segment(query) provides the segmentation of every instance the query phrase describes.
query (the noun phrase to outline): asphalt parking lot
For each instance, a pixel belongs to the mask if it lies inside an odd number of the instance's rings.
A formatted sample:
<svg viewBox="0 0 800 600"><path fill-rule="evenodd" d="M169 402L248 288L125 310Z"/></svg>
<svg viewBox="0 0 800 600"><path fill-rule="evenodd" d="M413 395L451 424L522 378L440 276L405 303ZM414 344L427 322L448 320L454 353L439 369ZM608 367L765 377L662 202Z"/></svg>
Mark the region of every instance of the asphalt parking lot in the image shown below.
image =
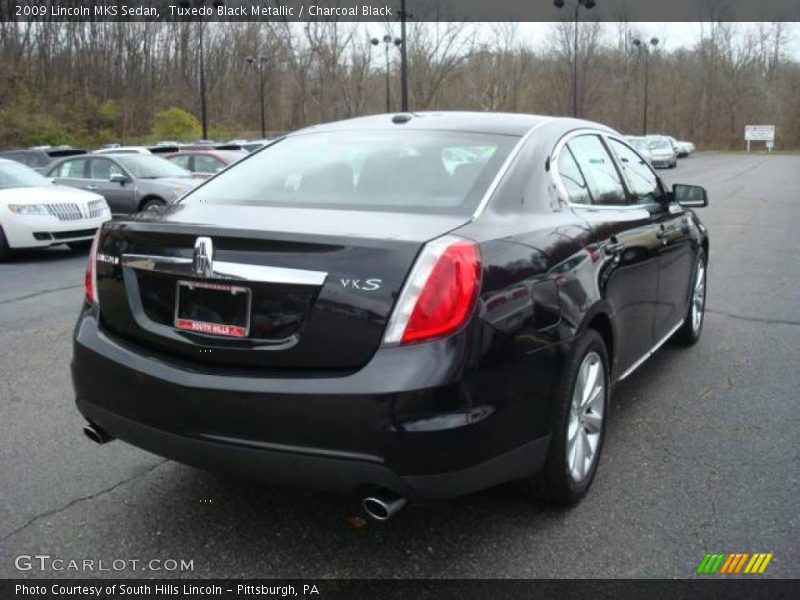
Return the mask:
<svg viewBox="0 0 800 600"><path fill-rule="evenodd" d="M800 577L800 368L800 155L699 154L681 161L676 170L660 172L668 182L698 183L708 188L711 206L700 213L711 234L708 310L703 339L689 350L667 345L614 391L609 435L595 484L583 503L566 511L532 504L505 487L446 503L406 508L388 523L362 522L358 500L243 481L182 466L118 442L96 447L81 434L82 419L74 407L69 372L71 330L82 298L85 255L60 248L19 255L0 266L0 497L0 576L355 577L690 577L706 552L774 552L766 577ZM22 554L46 554L67 559L193 559L194 572L18 572L13 557Z"/></svg>

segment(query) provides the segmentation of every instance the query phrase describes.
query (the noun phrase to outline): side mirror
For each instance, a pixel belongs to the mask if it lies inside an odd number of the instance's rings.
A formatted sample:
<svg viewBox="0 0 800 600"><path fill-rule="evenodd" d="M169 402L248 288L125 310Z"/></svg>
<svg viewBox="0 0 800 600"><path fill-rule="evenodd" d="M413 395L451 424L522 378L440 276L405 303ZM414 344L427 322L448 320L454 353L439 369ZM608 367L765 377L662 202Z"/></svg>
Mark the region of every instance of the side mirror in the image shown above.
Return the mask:
<svg viewBox="0 0 800 600"><path fill-rule="evenodd" d="M689 208L695 208L706 207L708 204L708 199L706 189L700 186L684 184L674 184L672 190L672 200L681 206Z"/></svg>
<svg viewBox="0 0 800 600"><path fill-rule="evenodd" d="M124 186L128 179L124 174L115 173L110 175L109 181L112 183L117 183Z"/></svg>

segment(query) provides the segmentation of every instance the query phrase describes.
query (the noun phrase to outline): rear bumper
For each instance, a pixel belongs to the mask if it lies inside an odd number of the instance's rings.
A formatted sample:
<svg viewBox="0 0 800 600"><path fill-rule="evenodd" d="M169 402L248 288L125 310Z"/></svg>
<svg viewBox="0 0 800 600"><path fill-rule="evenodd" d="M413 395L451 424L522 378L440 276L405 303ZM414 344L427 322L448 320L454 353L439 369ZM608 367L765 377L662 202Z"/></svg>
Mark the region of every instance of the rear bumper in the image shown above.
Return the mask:
<svg viewBox="0 0 800 600"><path fill-rule="evenodd" d="M461 496L508 481L532 475L540 469L545 459L549 443L549 437L541 438L479 464L452 472L417 475L400 475L376 457L361 457L304 448L280 447L234 439L213 440L172 433L125 418L91 404L78 397L77 406L83 415L117 438L164 457L199 468L282 484L346 494L365 494L382 488L411 499L432 500Z"/></svg>
<svg viewBox="0 0 800 600"><path fill-rule="evenodd" d="M77 324L72 368L78 408L83 415L115 437L152 452L197 467L230 472L271 482L356 494L383 487L410 498L431 499L458 496L537 473L544 461L548 447L549 382L539 380L536 386L513 380L513 372L465 369L466 333L431 344L382 350L358 373L337 377L276 378L249 374L199 372L186 365L175 365L100 329L94 310L86 308ZM542 372L552 374L559 363L555 352L542 360ZM512 390L528 390L525 396L515 396ZM537 389L541 395L530 398L530 389Z"/></svg>

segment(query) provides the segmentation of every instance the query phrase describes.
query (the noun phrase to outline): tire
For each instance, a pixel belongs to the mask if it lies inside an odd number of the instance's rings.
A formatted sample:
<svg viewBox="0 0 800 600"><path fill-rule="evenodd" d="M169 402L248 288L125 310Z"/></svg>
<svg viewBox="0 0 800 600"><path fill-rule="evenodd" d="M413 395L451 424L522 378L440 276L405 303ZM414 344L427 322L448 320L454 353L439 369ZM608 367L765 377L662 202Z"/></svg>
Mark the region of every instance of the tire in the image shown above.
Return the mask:
<svg viewBox="0 0 800 600"><path fill-rule="evenodd" d="M2 227L0 227L0 261L4 260L9 257L10 252L10 248L4 234Z"/></svg>
<svg viewBox="0 0 800 600"><path fill-rule="evenodd" d="M92 240L82 240L84 241L68 242L67 245L71 250L76 251L84 251L90 248L92 244Z"/></svg>
<svg viewBox="0 0 800 600"><path fill-rule="evenodd" d="M702 248L699 253L691 281L691 287L689 291L689 300L683 324L672 339L681 345L688 346L694 345L700 338L704 321L707 284L707 259Z"/></svg>
<svg viewBox="0 0 800 600"><path fill-rule="evenodd" d="M552 433L549 451L542 471L532 478L520 482L520 490L528 497L558 505L569 505L578 502L588 491L596 472L607 428L610 387L609 364L606 346L601 336L596 331L590 329L583 334L571 352L558 390L552 418ZM591 457L578 462L572 448L592 451ZM584 374L590 376L594 372L596 376L591 385L585 386ZM575 399L586 402L577 413ZM594 395L594 400L585 401L598 386L602 386ZM585 445L577 446L573 440Z"/></svg>
<svg viewBox="0 0 800 600"><path fill-rule="evenodd" d="M144 201L139 212L143 212L155 209L156 208L165 206L167 204L159 198L151 198L145 201Z"/></svg>

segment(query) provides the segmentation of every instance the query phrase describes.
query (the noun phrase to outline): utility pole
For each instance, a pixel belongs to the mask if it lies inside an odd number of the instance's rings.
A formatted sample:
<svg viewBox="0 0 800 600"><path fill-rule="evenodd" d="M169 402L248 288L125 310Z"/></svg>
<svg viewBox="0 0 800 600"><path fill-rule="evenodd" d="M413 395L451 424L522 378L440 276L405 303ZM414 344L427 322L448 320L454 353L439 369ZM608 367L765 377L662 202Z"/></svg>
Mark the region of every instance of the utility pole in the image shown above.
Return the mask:
<svg viewBox="0 0 800 600"><path fill-rule="evenodd" d="M578 46L579 16L580 8L583 7L587 10L594 8L596 4L595 0L578 0L573 3L568 3L563 0L554 0L554 6L559 9L563 9L565 5L569 4L574 7L574 29L573 52L573 96L572 111L573 117L579 117L578 102Z"/></svg>
<svg viewBox="0 0 800 600"><path fill-rule="evenodd" d="M265 79L264 72L268 62L268 57L264 55L256 57L251 56L246 58L247 63L253 66L259 72L260 100L261 132L262 139L266 138L266 124L265 101Z"/></svg>
<svg viewBox="0 0 800 600"><path fill-rule="evenodd" d="M406 22L409 15L406 13L406 0L401 0L401 9L399 14L401 21L401 34L400 38L401 62L401 108L402 112L409 112L408 86L407 53Z"/></svg>
<svg viewBox="0 0 800 600"><path fill-rule="evenodd" d="M200 46L199 50L200 88L201 119L202 129L202 139L204 140L208 139L206 96L205 69L204 66L204 36L205 22L200 22Z"/></svg>
<svg viewBox="0 0 800 600"><path fill-rule="evenodd" d="M400 38L394 38L388 33L383 36L382 40L385 48L385 76L386 98L386 111L387 113L391 112L391 96L390 73L389 47L393 44L398 47L401 46L402 42ZM381 40L376 37L374 37L369 40L373 46L378 46Z"/></svg>
<svg viewBox="0 0 800 600"><path fill-rule="evenodd" d="M642 129L645 136L647 135L647 120L648 106L649 84L649 55L650 49L647 43L636 37L632 42L636 46L644 52L644 88L643 125ZM658 38L652 37L649 42L649 45L655 48L659 42Z"/></svg>

